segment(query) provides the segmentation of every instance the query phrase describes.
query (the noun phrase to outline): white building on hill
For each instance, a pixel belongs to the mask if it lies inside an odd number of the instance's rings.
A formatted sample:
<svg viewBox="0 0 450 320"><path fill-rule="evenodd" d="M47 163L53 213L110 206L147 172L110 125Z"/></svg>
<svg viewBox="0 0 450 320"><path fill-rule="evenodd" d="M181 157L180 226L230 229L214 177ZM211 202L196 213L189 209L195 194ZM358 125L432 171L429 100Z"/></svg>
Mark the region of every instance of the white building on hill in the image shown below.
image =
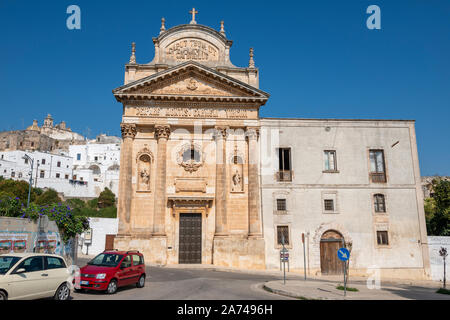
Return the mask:
<svg viewBox="0 0 450 320"><path fill-rule="evenodd" d="M59 151L52 153L36 151L23 151L17 150L0 152L0 175L6 179L10 179L29 181L31 165L24 157L27 153L34 161L32 180L33 187L54 189L65 198L76 198L89 199L97 197L107 187L117 195L118 190L121 138L102 135L82 145L69 145L69 152Z"/></svg>

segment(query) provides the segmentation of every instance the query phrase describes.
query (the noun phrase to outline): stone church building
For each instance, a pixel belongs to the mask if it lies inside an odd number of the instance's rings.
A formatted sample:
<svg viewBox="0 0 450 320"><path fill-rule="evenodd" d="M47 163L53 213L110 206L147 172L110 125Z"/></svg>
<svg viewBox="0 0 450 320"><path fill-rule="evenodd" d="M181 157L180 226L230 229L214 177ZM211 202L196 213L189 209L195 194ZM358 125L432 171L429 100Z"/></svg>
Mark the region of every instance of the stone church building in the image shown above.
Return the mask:
<svg viewBox="0 0 450 320"><path fill-rule="evenodd" d="M251 48L248 67L238 67L232 64L230 57L231 40L227 38L222 21L219 31L196 23L196 9L192 9L192 22L167 29L163 18L159 35L153 39L155 50L154 59L148 63L137 63L134 42L129 63L125 64L125 84L113 91L116 100L123 105L121 160L118 209L119 233L115 240L116 249L139 249L149 264L208 264L253 269L279 269L282 241L290 253L290 269L303 272L305 263L309 274L342 274L342 264L337 260L336 250L343 245L351 249L350 269L352 274L368 274L371 268L379 268L384 276L426 278L429 271L429 262L416 142L413 121L272 119L259 117L259 109L269 100L269 94L259 89L259 70L255 65Z"/></svg>

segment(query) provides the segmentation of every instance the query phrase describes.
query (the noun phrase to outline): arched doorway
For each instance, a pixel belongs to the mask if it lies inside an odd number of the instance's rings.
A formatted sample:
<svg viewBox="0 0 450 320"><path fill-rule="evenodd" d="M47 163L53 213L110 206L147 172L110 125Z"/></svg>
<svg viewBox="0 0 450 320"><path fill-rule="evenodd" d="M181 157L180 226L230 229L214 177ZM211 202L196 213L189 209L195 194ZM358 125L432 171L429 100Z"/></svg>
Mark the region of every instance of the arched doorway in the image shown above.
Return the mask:
<svg viewBox="0 0 450 320"><path fill-rule="evenodd" d="M320 255L321 273L326 275L343 274L343 262L338 259L337 252L338 249L343 246L344 239L342 235L338 232L334 230L328 230L322 234L320 241Z"/></svg>

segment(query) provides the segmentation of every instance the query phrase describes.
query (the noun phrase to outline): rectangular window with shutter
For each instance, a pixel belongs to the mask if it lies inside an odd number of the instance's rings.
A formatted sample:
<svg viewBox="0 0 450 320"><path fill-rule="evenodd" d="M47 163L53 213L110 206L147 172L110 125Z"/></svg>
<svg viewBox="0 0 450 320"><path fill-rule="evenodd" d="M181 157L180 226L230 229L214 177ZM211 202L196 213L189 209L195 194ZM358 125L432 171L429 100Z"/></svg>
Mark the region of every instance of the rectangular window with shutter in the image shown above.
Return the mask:
<svg viewBox="0 0 450 320"><path fill-rule="evenodd" d="M377 231L377 244L380 245L387 245L389 244L388 239L388 232L386 231Z"/></svg>
<svg viewBox="0 0 450 320"><path fill-rule="evenodd" d="M333 172L337 171L336 152L335 150L325 150L324 153L324 171L333 171Z"/></svg>
<svg viewBox="0 0 450 320"><path fill-rule="evenodd" d="M369 150L370 170L370 178L373 183L385 183L386 181L385 164L384 151L382 150Z"/></svg>

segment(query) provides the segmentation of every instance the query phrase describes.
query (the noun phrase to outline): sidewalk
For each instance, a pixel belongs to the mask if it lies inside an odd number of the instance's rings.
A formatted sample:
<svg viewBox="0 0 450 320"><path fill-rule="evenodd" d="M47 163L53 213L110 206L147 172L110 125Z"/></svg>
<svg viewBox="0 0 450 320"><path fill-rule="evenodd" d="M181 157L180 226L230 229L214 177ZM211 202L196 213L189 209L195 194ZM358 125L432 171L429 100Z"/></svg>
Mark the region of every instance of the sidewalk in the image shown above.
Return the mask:
<svg viewBox="0 0 450 320"><path fill-rule="evenodd" d="M434 287L429 287L404 285L382 285L380 289L369 289L366 283L359 283L351 282L346 286L358 289L358 292L347 291L344 298L344 291L336 289L337 285L342 285L344 281L331 281L301 280L287 280L285 285L282 280L266 282L262 287L267 291L278 294L299 299L310 300L407 300L411 299L416 300L450 300L450 295L441 294L435 293L439 287L439 283Z"/></svg>

